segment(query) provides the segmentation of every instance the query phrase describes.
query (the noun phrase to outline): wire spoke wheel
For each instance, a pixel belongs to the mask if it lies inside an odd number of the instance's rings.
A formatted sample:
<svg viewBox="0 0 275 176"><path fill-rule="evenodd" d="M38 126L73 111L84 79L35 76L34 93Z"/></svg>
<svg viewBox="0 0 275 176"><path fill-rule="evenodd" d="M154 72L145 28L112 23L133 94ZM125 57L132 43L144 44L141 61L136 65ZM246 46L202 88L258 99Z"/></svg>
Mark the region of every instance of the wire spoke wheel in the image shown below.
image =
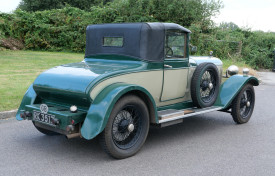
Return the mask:
<svg viewBox="0 0 275 176"><path fill-rule="evenodd" d="M207 103L210 102L214 95L215 94L216 84L215 76L212 70L208 70L206 71L205 71L202 77L200 87L200 91L201 95L200 95L203 102Z"/></svg>
<svg viewBox="0 0 275 176"><path fill-rule="evenodd" d="M105 128L103 132L101 133L101 137L100 141L103 148L109 155L115 158L120 159L126 158L131 156L138 152L142 147L147 137L149 129L149 112L147 107L143 100L138 97L134 95L126 95L117 102L113 108Z"/></svg>
<svg viewBox="0 0 275 176"><path fill-rule="evenodd" d="M191 82L191 95L194 105L198 107L198 108L202 108L212 106L215 102L217 98L219 91L220 81L219 72L217 66L212 63L203 63L199 65L198 65L193 75Z"/></svg>
<svg viewBox="0 0 275 176"><path fill-rule="evenodd" d="M243 93L242 98L241 96L240 107L240 114L242 118L247 118L248 115L251 110L251 103L253 104L254 99L252 98L252 94L251 90L247 89L249 90L245 90Z"/></svg>
<svg viewBox="0 0 275 176"><path fill-rule="evenodd" d="M133 106L127 106L117 114L114 120L112 130L112 134L114 142L116 146L122 149L128 149L132 147L136 142L142 129L141 122L140 112Z"/></svg>
<svg viewBox="0 0 275 176"><path fill-rule="evenodd" d="M255 94L253 86L250 84L248 84L244 86L240 92L235 98L232 103L232 111L231 113L234 121L239 124L245 123L249 121L253 111L255 102Z"/></svg>

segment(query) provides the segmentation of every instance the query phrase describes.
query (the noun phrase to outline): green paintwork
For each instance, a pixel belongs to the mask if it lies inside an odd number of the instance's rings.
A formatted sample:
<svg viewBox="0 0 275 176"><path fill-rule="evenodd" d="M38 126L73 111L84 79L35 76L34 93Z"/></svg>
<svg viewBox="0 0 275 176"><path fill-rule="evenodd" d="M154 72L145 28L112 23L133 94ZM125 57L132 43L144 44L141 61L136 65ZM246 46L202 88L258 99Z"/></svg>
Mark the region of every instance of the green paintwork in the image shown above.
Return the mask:
<svg viewBox="0 0 275 176"><path fill-rule="evenodd" d="M78 96L84 97L88 96L86 95L87 89L92 82L99 77L102 77L111 73L121 72L122 70L126 71L127 70L131 70L143 67L143 63L136 61L120 61L96 59L91 59L84 62L82 62L69 64L55 67L44 72L38 76L34 83L34 90L39 92L48 91L50 90L54 92L63 94L67 93L71 95L74 94Z"/></svg>
<svg viewBox="0 0 275 176"><path fill-rule="evenodd" d="M116 60L123 61L130 61L128 60L136 61L140 61L140 59L132 57L122 55L118 55L104 54L100 54L102 55L88 56L85 58L85 61L89 61L89 59L100 59L107 60L111 61L109 60L118 61Z"/></svg>
<svg viewBox="0 0 275 176"><path fill-rule="evenodd" d="M60 104L73 104L89 108L92 101L90 98L90 92L92 88L102 81L114 76L135 72L138 72L152 70L163 70L163 63L154 63L138 60L134 58L122 56L112 55L101 55L93 58L86 58L83 62L68 64L52 68L44 72L38 76L34 82L34 89L37 94L44 100L52 102L57 102Z"/></svg>
<svg viewBox="0 0 275 176"><path fill-rule="evenodd" d="M197 65L206 62L211 62L218 66L219 70L219 74L222 74L222 62L217 58L208 56L204 57L189 56L189 34L187 34L186 47L186 58L167 58L163 61L155 62L146 61L131 57L112 54L105 54L88 57L81 62L68 64L55 67L46 71L39 75L27 91L16 115L17 120L22 120L20 117L20 112L25 111L40 111L40 105L43 103L50 105L48 113L54 115L61 123L55 127L64 131L73 119L76 124L83 122L81 129L81 135L86 139L92 139L104 130L115 103L125 94L134 91L144 94L153 106L153 112L149 111L153 118L154 123L159 123L157 112L169 109L184 109L193 108L194 106L191 100L190 89L190 82L193 73ZM215 105L225 108L229 106L232 101L244 85L250 82L254 85L259 85L258 80L254 77L236 75L231 77L221 86L219 95ZM71 113L68 108L72 105L77 105L78 109L78 113ZM169 64L168 68L163 66ZM31 116L28 120L32 120Z"/></svg>
<svg viewBox="0 0 275 176"><path fill-rule="evenodd" d="M155 114L156 120L158 123L156 107L153 98L147 90L137 85L133 85L122 83L117 83L109 86L104 89L95 99L89 109L85 120L81 129L81 135L86 139L91 139L93 138L103 131L106 125L109 118L111 112L115 104L120 97L126 93L132 91L137 90L142 92L146 94L150 99L153 104L154 110L155 108Z"/></svg>
<svg viewBox="0 0 275 176"><path fill-rule="evenodd" d="M171 70L176 69L188 68L189 64L188 59L168 60L168 59L161 63L147 62L125 57L117 56L103 55L96 58L86 58L83 62L70 64L65 65L53 68L43 73L35 80L34 85L30 86L23 99L16 116L17 120L22 120L19 114L21 110L26 110L31 111L35 110L39 111L39 103L51 104L55 106L49 108L49 113L54 115L62 122L58 128L65 130L67 125L69 125L72 119L77 123L84 122L80 132L85 139L92 139L104 130L111 112L118 99L126 93L130 91L140 91L147 95L153 104L156 124L158 120L157 112L162 110L171 109L186 109L194 107L192 101L182 102L165 106L157 107L151 93L144 88L137 85L122 83L116 83L108 86L99 93L94 100L90 100L90 91L101 82L112 77L125 74L164 69L163 65L166 64L173 66ZM258 85L258 80L254 77L237 75L229 78L220 88L220 93L215 106L221 106L225 108L229 105L237 94L246 83L253 80L254 85ZM64 112L58 112L57 108L62 107L69 108L73 103L79 106L79 113L72 114L68 111ZM211 62L220 65L219 60L215 58L207 60L207 56L206 58L193 59L196 65L204 61ZM37 95L41 96L43 100L35 100Z"/></svg>
<svg viewBox="0 0 275 176"><path fill-rule="evenodd" d="M83 122L86 116L86 111L79 110L75 113L71 113L68 106L68 108L66 108L62 107L64 106L52 106L54 107L49 107L48 114L54 115L56 119L57 119L60 121L60 125L58 125L58 128L64 130L66 130L67 125L71 125L72 120L74 120L74 124L79 124L77 123ZM33 105L26 105L25 108L26 111L33 112L33 110L39 111L40 113L40 104L35 104ZM33 117L31 117L27 120L33 120Z"/></svg>
<svg viewBox="0 0 275 176"><path fill-rule="evenodd" d="M78 98L80 101L84 99L89 99L89 92L93 86L106 79L113 76L133 72L137 72L146 70L163 69L163 63L154 63L142 61L138 61L132 58L112 55L113 56L107 55L105 60L103 56L99 56L99 58L87 58L82 62L69 64L55 67L44 72L38 76L34 82L34 90L39 94L45 92L50 94L54 94L63 95L69 97ZM117 60L111 58L116 58Z"/></svg>
<svg viewBox="0 0 275 176"><path fill-rule="evenodd" d="M187 33L186 46L186 55L189 60L190 57L190 44L189 46L190 42L190 33Z"/></svg>
<svg viewBox="0 0 275 176"><path fill-rule="evenodd" d="M124 69L122 68L116 71L110 72L105 73L99 76L93 80L86 90L87 90L86 94L89 94L96 85L101 82L111 77L130 73L146 71L158 70L162 70L163 68L163 62L157 62L139 61L121 61L118 57L118 60L112 60L112 61L105 59L100 61L105 63L107 65L112 64L112 62L114 62L118 64L123 64L127 65L136 64L135 67ZM86 58L85 61L88 62L92 62L96 61L96 59ZM116 58L118 56L113 56L113 58Z"/></svg>
<svg viewBox="0 0 275 176"><path fill-rule="evenodd" d="M33 83L28 89L25 94L23 98L19 108L16 115L16 119L20 121L20 120L24 120L20 117L20 112L24 110L25 110L25 105L29 105L33 104L35 100L37 95L33 88Z"/></svg>
<svg viewBox="0 0 275 176"><path fill-rule="evenodd" d="M258 79L252 76L251 76L236 75L232 76L225 81L220 88L220 92L216 102L214 106L220 106L224 109L228 107L236 96L240 91L244 85L248 84L246 83L251 83L252 85L257 86L259 85L259 83Z"/></svg>

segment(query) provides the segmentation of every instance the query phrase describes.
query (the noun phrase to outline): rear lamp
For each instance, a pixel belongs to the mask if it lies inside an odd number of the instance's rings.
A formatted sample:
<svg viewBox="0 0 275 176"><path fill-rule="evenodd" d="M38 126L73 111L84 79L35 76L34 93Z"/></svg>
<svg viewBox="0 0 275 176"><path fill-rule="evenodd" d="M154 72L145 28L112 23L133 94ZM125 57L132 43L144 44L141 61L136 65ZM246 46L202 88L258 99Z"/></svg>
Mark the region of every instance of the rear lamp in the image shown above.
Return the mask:
<svg viewBox="0 0 275 176"><path fill-rule="evenodd" d="M58 119L54 118L51 119L52 124L57 125L61 124L60 123L60 121Z"/></svg>
<svg viewBox="0 0 275 176"><path fill-rule="evenodd" d="M73 125L68 125L66 128L67 133L68 132L71 132L75 130L73 129L75 129Z"/></svg>
<svg viewBox="0 0 275 176"><path fill-rule="evenodd" d="M32 116L32 113L28 111L24 112L22 112L20 113L20 117L25 120L26 119Z"/></svg>
<svg viewBox="0 0 275 176"><path fill-rule="evenodd" d="M26 116L24 112L22 113L20 113L20 117L25 120L26 118Z"/></svg>
<svg viewBox="0 0 275 176"><path fill-rule="evenodd" d="M31 117L32 115L32 113L28 111L25 112L26 117Z"/></svg>
<svg viewBox="0 0 275 176"><path fill-rule="evenodd" d="M72 125L76 122L72 119L71 122Z"/></svg>

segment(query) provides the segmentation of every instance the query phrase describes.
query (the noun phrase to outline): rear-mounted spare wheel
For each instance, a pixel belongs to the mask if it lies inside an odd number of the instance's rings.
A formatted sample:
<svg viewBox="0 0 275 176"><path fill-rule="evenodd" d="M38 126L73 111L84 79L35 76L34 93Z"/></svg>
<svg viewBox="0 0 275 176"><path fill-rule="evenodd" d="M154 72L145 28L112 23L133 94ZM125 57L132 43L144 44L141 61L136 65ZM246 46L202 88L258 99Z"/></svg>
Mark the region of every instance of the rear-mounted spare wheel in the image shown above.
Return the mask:
<svg viewBox="0 0 275 176"><path fill-rule="evenodd" d="M218 69L213 63L203 63L198 66L197 67L193 75L191 82L191 95L194 105L200 108L208 107L212 106L215 102L219 93L220 81Z"/></svg>

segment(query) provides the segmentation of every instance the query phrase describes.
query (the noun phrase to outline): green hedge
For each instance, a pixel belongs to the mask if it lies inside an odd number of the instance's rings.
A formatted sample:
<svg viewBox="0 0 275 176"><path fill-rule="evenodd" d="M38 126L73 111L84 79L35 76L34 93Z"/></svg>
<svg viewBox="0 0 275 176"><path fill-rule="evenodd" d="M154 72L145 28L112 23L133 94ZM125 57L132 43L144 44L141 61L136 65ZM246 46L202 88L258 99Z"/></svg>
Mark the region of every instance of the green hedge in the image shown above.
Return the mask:
<svg viewBox="0 0 275 176"><path fill-rule="evenodd" d="M85 31L86 27L90 24L97 23L97 9L93 9L90 13L79 9L69 7L71 8L58 9L54 10L40 11L33 13L18 10L13 14L0 14L0 28L4 36L11 36L22 41L25 45L25 49L40 50L55 50L53 51L66 50L80 52L84 51L85 45ZM108 14L104 14L109 17Z"/></svg>
<svg viewBox="0 0 275 176"><path fill-rule="evenodd" d="M192 24L190 27L192 33L193 31L191 40L192 44L198 46L198 55L207 55L211 49L214 51L214 55L222 59L229 59L235 61L244 61L255 69L264 68L268 69L272 68L274 58L272 54L275 48L275 33L271 32L267 32L257 31L252 32L250 29L243 29L239 28L235 29L226 29L219 27L212 28L208 33L202 32L200 25Z"/></svg>
<svg viewBox="0 0 275 176"><path fill-rule="evenodd" d="M26 49L39 50L52 50L56 51L61 50L65 50L83 52L85 45L85 30L88 24L125 22L149 22L159 21L174 22L188 27L191 23L198 21L203 21L203 26L208 26L211 22L210 17L219 11L221 4L219 0L215 1L199 0L180 0L176 1L172 0L115 0L105 5L93 6L87 11L68 6L62 9L57 9L32 12L26 12L19 9L12 14L0 14L0 31L2 36L15 38L21 40L25 45Z"/></svg>
<svg viewBox="0 0 275 176"><path fill-rule="evenodd" d="M200 8L193 10L187 7L198 6L199 2L203 4L200 0L180 1L175 1L169 4L170 1L160 1L159 5L157 0L128 0L122 1L116 0L105 6L94 6L88 11L81 10L73 7L67 7L60 9L32 12L28 12L17 10L11 14L0 13L0 39L4 37L11 37L19 40L23 42L27 50L69 51L78 52L83 52L85 48L85 31L88 24L123 22L144 22L148 21L152 22L156 21L173 22L180 24L188 28L192 31L191 44L198 46L198 55L208 55L210 50L214 50L214 55L222 59L243 60L248 64L255 68L271 68L273 61L272 51L275 47L275 33L254 32L236 27L232 28L216 27L212 24L210 18L220 7L216 4L205 4ZM209 16L204 16L205 12Z"/></svg>

